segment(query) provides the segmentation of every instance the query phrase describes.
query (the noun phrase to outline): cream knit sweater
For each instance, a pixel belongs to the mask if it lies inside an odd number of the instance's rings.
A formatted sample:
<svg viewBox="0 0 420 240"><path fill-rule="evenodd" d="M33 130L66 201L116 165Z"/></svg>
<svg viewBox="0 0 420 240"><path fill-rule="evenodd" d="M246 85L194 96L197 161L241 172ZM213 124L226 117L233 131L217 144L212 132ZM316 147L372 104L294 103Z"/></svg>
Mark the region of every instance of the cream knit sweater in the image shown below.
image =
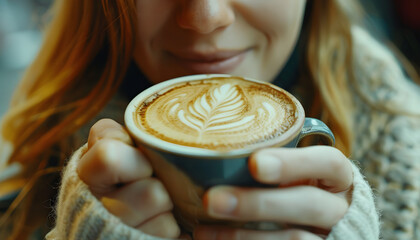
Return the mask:
<svg viewBox="0 0 420 240"><path fill-rule="evenodd" d="M86 150L86 147L83 147L74 154L65 171L59 197L59 202L57 210L57 223L55 229L48 234L47 239L91 240L102 239L124 239L155 240L160 239L143 233L127 226L121 222L118 218L107 212L99 200L91 194L87 185L80 180L76 172L77 162ZM346 215L333 229L328 239L340 239L344 240L355 239L377 239L379 231L378 222L378 218L376 213L371 190L361 175L358 169L354 166L354 187L352 203Z"/></svg>
<svg viewBox="0 0 420 240"><path fill-rule="evenodd" d="M420 204L420 118L391 114L382 110L391 109L420 114L420 89L406 78L392 54L383 47L363 30L354 27L353 31L355 47L354 59L357 82L354 91L354 99L357 113L355 117L356 126L354 130L357 137L351 159L355 159L354 172L354 188L350 207L347 213L332 230L327 240L340 240L379 239L379 231L380 225L370 184L373 188L376 196L377 207L381 214L381 234L383 239L420 239L420 219L418 215ZM79 178L76 172L76 164L87 148L83 146L74 154L64 172L56 212L56 227L48 234L47 239L144 239L157 239L125 225L120 220L109 213L91 193L88 188ZM115 105L111 102L101 117L110 117L121 121L123 107L120 102ZM360 167L361 171L367 178L367 183L356 165Z"/></svg>

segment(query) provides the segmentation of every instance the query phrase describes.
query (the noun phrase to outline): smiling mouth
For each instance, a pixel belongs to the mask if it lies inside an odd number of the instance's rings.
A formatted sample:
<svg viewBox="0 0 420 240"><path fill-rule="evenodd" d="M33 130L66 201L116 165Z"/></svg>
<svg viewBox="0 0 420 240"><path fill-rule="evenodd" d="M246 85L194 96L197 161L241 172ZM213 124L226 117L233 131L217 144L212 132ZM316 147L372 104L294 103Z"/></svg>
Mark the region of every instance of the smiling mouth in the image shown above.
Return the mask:
<svg viewBox="0 0 420 240"><path fill-rule="evenodd" d="M247 53L250 49L238 51L220 51L209 53L204 53L188 51L171 53L171 54L175 59L177 64L181 65L185 69L190 72L195 74L204 73L228 73L232 71L242 63Z"/></svg>

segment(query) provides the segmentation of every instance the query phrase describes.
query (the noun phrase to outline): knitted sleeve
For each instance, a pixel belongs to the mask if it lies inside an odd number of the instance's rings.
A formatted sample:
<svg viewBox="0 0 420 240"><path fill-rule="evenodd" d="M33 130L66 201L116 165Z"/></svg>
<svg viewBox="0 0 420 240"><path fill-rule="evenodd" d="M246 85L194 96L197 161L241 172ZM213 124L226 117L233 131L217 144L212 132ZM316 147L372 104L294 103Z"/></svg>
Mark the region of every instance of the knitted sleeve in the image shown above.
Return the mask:
<svg viewBox="0 0 420 240"><path fill-rule="evenodd" d="M55 227L45 238L49 240L91 240L120 239L129 240L133 239L140 240L163 240L160 238L154 237L143 233L122 223L118 218L108 212L101 203L89 190L87 185L80 180L76 171L77 162L86 150L86 145L75 153L69 162L64 172L56 210L56 223Z"/></svg>
<svg viewBox="0 0 420 240"><path fill-rule="evenodd" d="M56 210L56 226L46 237L50 240L59 240L63 239L70 240L82 239L86 240L107 239L118 239L157 240L161 239L143 233L124 224L116 217L109 213L97 199L89 190L87 185L82 182L79 178L76 171L77 162L86 150L86 146L78 150L73 156L64 172ZM350 208L345 216L333 229L328 239L330 240L367 239L378 239L378 218L375 209L372 193L369 187L356 167L354 167L354 185L352 201Z"/></svg>
<svg viewBox="0 0 420 240"><path fill-rule="evenodd" d="M379 239L380 226L379 221L379 217L375 206L374 197L371 189L357 167L353 164L353 170L354 176L352 197L350 206L345 216L335 225L326 240L341 240L358 239L375 240Z"/></svg>
<svg viewBox="0 0 420 240"><path fill-rule="evenodd" d="M374 188L377 196L378 196L377 203L381 212L382 230L382 235L383 239L396 239L400 240L409 239L420 239L420 220L418 213L420 210L420 122L419 118L412 118L400 116L391 118L383 127L379 132L379 139L370 146L370 150L365 152L361 159L362 164L367 178Z"/></svg>
<svg viewBox="0 0 420 240"><path fill-rule="evenodd" d="M382 224L381 235L382 239L420 239L420 219L418 215L420 208L420 97L420 87L407 77L398 61L391 52L366 32L354 27L355 57L354 65L356 70L356 84L360 92L356 96L361 96L362 99L355 98L357 112L355 129L356 137L353 158L359 160L363 173L373 188L377 197L377 206L381 213L381 220Z"/></svg>

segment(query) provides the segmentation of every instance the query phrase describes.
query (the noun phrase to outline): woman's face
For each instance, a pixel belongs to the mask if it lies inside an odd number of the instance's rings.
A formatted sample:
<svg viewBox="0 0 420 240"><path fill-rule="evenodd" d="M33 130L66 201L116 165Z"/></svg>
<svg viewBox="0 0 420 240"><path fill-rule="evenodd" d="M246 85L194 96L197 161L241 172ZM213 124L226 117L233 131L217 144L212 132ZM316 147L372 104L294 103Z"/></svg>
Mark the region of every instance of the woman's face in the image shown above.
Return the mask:
<svg viewBox="0 0 420 240"><path fill-rule="evenodd" d="M287 60L295 45L300 30L305 8L306 0L137 0L138 24L134 59L144 73L154 84L171 78L186 75L206 73L224 73L268 81L273 80Z"/></svg>

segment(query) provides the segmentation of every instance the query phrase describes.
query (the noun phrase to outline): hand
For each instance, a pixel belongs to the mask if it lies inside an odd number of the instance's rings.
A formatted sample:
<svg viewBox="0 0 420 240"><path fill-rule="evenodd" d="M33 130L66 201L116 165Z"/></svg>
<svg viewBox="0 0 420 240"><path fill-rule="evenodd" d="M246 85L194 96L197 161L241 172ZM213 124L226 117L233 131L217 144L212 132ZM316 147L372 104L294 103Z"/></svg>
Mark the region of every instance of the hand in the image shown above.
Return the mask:
<svg viewBox="0 0 420 240"><path fill-rule="evenodd" d="M282 148L274 149L264 149L251 156L249 163L250 170L254 178L260 182L270 184L278 184L280 188L244 188L224 186L219 186L209 189L203 202L208 213L215 218L228 220L277 222L289 225L287 229L275 231L261 231L229 228L221 226L199 226L194 232L195 240L232 240L305 239L322 239L322 235L327 235L331 229L345 214L349 206L353 179L353 175L351 163L341 152L334 148L323 146L314 146L305 148L293 149Z"/></svg>
<svg viewBox="0 0 420 240"><path fill-rule="evenodd" d="M171 238L176 238L180 235L180 230L171 212L173 205L167 192L159 180L152 178L152 167L139 150L134 147L131 139L125 128L112 120L107 119L103 119L94 124L90 131L88 142L88 150L80 160L78 167L78 173L81 179L89 186L91 191L103 204L108 211L121 219L125 224L138 229L148 234L160 237Z"/></svg>

